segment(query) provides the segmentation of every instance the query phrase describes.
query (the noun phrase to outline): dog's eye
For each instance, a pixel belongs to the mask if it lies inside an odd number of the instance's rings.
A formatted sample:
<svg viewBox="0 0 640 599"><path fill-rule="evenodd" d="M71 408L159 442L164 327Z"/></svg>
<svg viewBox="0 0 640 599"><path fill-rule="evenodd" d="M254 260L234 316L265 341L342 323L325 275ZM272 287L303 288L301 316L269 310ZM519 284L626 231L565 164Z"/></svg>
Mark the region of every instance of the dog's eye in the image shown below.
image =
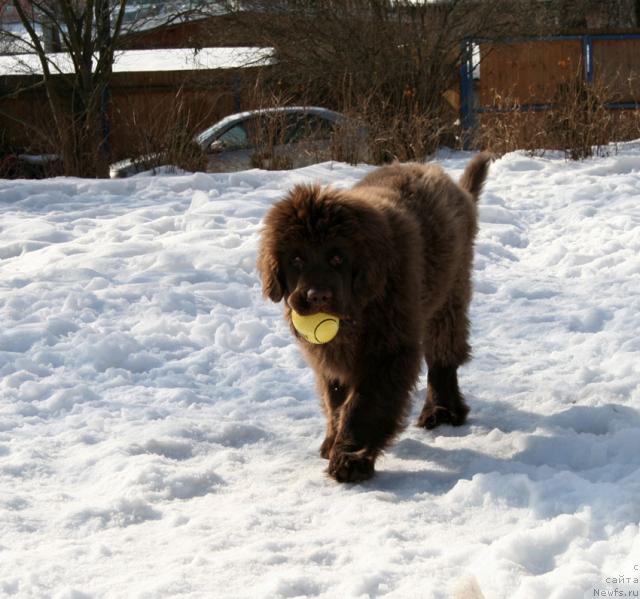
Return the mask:
<svg viewBox="0 0 640 599"><path fill-rule="evenodd" d="M302 269L304 265L304 260L301 256L297 255L292 258L291 262L294 267L298 269Z"/></svg>
<svg viewBox="0 0 640 599"><path fill-rule="evenodd" d="M341 255L338 254L334 254L330 256L329 262L332 267L337 267L343 264L343 259Z"/></svg>

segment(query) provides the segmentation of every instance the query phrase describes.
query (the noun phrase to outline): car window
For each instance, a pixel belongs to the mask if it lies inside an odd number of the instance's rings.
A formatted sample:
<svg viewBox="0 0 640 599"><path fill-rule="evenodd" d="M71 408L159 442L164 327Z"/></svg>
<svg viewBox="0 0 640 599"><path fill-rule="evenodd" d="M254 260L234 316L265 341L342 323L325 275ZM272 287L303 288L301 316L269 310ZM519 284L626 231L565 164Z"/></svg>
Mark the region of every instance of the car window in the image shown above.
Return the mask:
<svg viewBox="0 0 640 599"><path fill-rule="evenodd" d="M255 141L254 145L259 146L267 146L267 147L284 143L284 134L286 127L286 114L275 112L273 113L265 114L256 119L253 127L252 134Z"/></svg>
<svg viewBox="0 0 640 599"><path fill-rule="evenodd" d="M225 149L241 149L249 146L249 137L243 123L239 123L220 135L214 143L219 144Z"/></svg>
<svg viewBox="0 0 640 599"><path fill-rule="evenodd" d="M304 141L324 140L330 138L332 131L332 123L315 115L301 114L289 115L285 140L286 143L294 143Z"/></svg>
<svg viewBox="0 0 640 599"><path fill-rule="evenodd" d="M249 118L233 126L218 137L215 141L215 149L234 150L253 148L271 148L278 145L330 139L333 129L333 123L317 116L304 113L296 113L274 112Z"/></svg>

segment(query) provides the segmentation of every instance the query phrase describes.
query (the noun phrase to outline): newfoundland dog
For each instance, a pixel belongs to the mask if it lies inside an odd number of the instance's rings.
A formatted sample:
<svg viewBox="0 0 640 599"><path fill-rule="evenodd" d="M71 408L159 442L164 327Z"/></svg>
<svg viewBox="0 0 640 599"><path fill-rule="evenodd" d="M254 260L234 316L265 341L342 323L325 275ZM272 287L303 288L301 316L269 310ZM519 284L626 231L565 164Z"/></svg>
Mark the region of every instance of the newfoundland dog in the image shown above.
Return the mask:
<svg viewBox="0 0 640 599"><path fill-rule="evenodd" d="M285 301L285 316L291 323L291 309L303 315L325 312L340 318L339 334L327 344L310 344L292 327L308 362L314 369L327 420L326 436L319 451L329 462L328 473L339 482L363 481L373 476L375 459L402 428L424 357L428 367L427 398L417 424L429 430L441 424L463 425L469 410L458 387L457 368L470 358L468 308L472 291L471 274L474 238L477 230L477 201L489 168L490 156L481 153L471 160L458 185L436 165L395 164L378 168L349 190L325 188L315 185L297 185L266 215L257 262L265 295L274 302Z"/></svg>

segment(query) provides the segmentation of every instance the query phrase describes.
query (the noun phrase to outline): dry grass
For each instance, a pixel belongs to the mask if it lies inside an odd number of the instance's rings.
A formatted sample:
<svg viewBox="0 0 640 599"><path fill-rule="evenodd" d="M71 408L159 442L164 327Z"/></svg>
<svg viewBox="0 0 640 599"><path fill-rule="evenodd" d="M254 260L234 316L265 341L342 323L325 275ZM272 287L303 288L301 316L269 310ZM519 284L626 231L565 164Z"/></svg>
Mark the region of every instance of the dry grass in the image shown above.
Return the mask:
<svg viewBox="0 0 640 599"><path fill-rule="evenodd" d="M581 76L576 76L558 87L549 110L537 112L521 111L517 102L511 98L496 95L492 105L496 111L481 115L475 139L478 146L498 154L521 149L537 155L547 150L558 150L563 152L568 160L580 160L596 155L604 155L615 149L615 142L637 138L640 134L640 111L609 109L606 104L621 99L602 83L587 84Z"/></svg>
<svg viewBox="0 0 640 599"><path fill-rule="evenodd" d="M210 124L211 119L202 116L202 110L197 117L189 107L188 109L180 89L169 102L164 102L148 111L154 115L151 119L148 114L132 111L130 120L127 124L131 131L131 143L128 152L140 170L150 170L165 165L174 166L187 171L206 170L206 157L200 147L193 141L194 135ZM215 106L214 100L211 105Z"/></svg>

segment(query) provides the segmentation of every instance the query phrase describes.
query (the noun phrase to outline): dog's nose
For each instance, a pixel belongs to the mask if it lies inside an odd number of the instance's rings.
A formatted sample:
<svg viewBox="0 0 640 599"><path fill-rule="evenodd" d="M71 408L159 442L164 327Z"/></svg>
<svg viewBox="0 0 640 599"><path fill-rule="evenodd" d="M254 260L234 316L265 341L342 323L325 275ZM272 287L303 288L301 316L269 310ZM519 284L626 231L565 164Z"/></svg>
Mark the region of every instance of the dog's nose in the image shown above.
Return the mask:
<svg viewBox="0 0 640 599"><path fill-rule="evenodd" d="M312 288L307 291L307 298L308 302L312 305L323 305L328 303L332 298L332 292L328 289L322 289Z"/></svg>

